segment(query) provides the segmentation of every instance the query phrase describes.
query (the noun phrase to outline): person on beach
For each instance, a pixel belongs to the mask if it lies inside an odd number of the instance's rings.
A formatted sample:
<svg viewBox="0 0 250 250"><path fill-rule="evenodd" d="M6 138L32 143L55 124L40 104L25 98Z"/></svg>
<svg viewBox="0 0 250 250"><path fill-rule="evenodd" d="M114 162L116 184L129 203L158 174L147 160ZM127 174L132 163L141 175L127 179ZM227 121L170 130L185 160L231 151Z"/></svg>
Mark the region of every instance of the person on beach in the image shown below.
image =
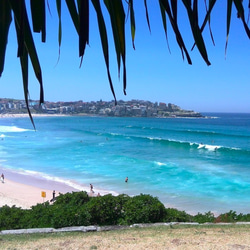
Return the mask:
<svg viewBox="0 0 250 250"><path fill-rule="evenodd" d="M1 182L4 183L4 174L2 172L1 177Z"/></svg>
<svg viewBox="0 0 250 250"><path fill-rule="evenodd" d="M55 200L55 190L53 190L52 195L52 200L51 198L50 202L54 202Z"/></svg>
<svg viewBox="0 0 250 250"><path fill-rule="evenodd" d="M93 193L94 193L93 189L93 185L91 183L90 186L90 192Z"/></svg>
<svg viewBox="0 0 250 250"><path fill-rule="evenodd" d="M128 177L126 177L125 180L126 184L128 181Z"/></svg>

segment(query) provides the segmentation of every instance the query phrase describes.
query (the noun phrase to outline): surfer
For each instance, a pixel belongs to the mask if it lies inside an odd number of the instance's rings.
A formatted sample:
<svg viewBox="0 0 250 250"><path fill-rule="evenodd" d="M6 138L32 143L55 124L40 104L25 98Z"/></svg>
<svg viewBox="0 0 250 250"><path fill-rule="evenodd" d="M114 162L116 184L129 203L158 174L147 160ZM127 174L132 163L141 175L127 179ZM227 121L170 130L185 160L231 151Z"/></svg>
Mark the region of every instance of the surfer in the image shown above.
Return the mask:
<svg viewBox="0 0 250 250"><path fill-rule="evenodd" d="M128 181L128 177L126 177L125 180L126 184Z"/></svg>

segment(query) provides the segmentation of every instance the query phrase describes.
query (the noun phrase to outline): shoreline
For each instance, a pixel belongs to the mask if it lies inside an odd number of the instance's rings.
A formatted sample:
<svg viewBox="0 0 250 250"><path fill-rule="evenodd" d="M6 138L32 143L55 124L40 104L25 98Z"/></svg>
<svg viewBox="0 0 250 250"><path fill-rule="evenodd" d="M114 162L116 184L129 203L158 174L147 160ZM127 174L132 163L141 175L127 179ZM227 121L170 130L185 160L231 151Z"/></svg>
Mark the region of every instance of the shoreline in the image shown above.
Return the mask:
<svg viewBox="0 0 250 250"><path fill-rule="evenodd" d="M56 197L62 194L85 191L90 196L94 196L111 194L115 196L122 194L109 190L100 189L98 186L94 186L93 192L90 191L90 186L64 179L57 179L57 177L45 176L41 173L36 172L32 174L26 171L20 172L11 169L7 169L1 166L0 174L3 173L5 177L4 179L4 183L0 182L0 208L5 205L12 206L20 207L23 209L30 209L31 207L48 201L52 204L50 201L53 197L53 192L55 189L55 195ZM186 212L186 213L194 216L199 213L203 213L207 212L189 209L185 209L171 203L167 203L160 200L166 208L171 208ZM213 216L218 216L224 212L213 211L209 210L215 215ZM45 192L46 197L44 199L42 196L42 192Z"/></svg>
<svg viewBox="0 0 250 250"><path fill-rule="evenodd" d="M95 114L84 113L72 114L62 114L60 113L52 114L34 113L36 114L32 114L31 113L32 117L115 117L140 118L146 118L142 116L111 116ZM200 117L190 116L177 116L161 117L155 116L157 117L149 117L147 118L166 119L173 119L171 118L180 119L180 118L187 119L204 119L213 118L217 118L219 117L214 117L204 116ZM29 118L29 114L23 113L6 113L4 114L0 114L0 119L3 118Z"/></svg>
<svg viewBox="0 0 250 250"><path fill-rule="evenodd" d="M0 118L29 118L29 114L28 113L26 114L22 113L18 114L7 113L5 114L0 114ZM69 116L71 115L57 114L32 114L32 117L64 117Z"/></svg>
<svg viewBox="0 0 250 250"><path fill-rule="evenodd" d="M91 196L96 196L99 192L102 196L108 193L99 189L94 189L95 193L90 193L89 187L85 186L79 186L79 188L74 187L62 182L51 180L46 179L41 176L34 176L26 174L23 174L9 170L9 169L2 168L2 172L5 176L4 183L0 182L0 207L7 205L11 207L13 206L20 207L23 209L29 209L33 206L39 203L43 203L52 199L53 195L53 190L55 190L55 194L57 197L60 193L62 194L74 192L85 191ZM45 192L46 197L42 198L42 192Z"/></svg>

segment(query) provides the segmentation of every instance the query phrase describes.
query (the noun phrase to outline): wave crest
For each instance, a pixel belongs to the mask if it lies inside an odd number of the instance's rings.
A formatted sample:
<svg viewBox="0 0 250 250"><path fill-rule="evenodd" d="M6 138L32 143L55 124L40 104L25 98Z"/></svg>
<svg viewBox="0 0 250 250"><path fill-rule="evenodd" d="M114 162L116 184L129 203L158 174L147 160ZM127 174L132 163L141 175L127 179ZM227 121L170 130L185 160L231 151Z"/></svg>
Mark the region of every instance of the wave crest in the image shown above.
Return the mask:
<svg viewBox="0 0 250 250"><path fill-rule="evenodd" d="M12 132L20 132L31 131L28 129L20 128L16 126L0 126L0 131L1 133Z"/></svg>

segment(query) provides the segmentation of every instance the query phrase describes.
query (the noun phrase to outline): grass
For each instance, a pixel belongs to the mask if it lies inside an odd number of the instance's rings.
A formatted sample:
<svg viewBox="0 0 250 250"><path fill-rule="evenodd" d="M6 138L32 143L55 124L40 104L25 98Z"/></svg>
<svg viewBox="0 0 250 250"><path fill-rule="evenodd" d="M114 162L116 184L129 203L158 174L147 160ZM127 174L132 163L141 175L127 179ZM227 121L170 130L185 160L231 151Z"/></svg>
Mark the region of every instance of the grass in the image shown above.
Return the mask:
<svg viewBox="0 0 250 250"><path fill-rule="evenodd" d="M3 249L174 249L250 249L250 225L201 225L197 226L183 225L176 225L172 227L160 226L145 228L132 228L114 231L93 232L83 233L79 232L63 233L37 234L9 235L0 235L0 248Z"/></svg>

